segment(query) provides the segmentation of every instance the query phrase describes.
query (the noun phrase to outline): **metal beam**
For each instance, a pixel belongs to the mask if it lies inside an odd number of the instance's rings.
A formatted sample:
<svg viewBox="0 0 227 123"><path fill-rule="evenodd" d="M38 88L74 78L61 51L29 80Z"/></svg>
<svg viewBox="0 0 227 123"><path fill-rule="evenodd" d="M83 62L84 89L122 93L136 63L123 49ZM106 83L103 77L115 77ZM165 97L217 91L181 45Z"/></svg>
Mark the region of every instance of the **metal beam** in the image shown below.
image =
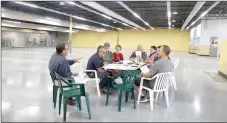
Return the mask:
<svg viewBox="0 0 227 123"><path fill-rule="evenodd" d="M167 10L168 24L170 30L171 28L171 5L170 1L167 1Z"/></svg>
<svg viewBox="0 0 227 123"><path fill-rule="evenodd" d="M198 12L205 2L206 1L200 1L198 2L197 2L193 9L185 21L182 27L181 26L181 31L185 28L190 21L196 14Z"/></svg>
<svg viewBox="0 0 227 123"><path fill-rule="evenodd" d="M155 29L152 27L145 21L136 13L132 10L125 4L121 1L117 1L119 4L131 13L136 17L139 19L146 25L152 29Z"/></svg>
<svg viewBox="0 0 227 123"><path fill-rule="evenodd" d="M195 21L191 23L191 25L187 27L187 29L191 27L192 26L203 17L208 13L209 13L210 9L211 10L221 2L219 1L217 2L216 2L210 6L207 10L200 15Z"/></svg>
<svg viewBox="0 0 227 123"><path fill-rule="evenodd" d="M143 30L145 31L146 29L133 22L118 14L105 7L101 5L96 2L89 2L91 1L87 2L85 2L79 1L82 3L93 8L106 14L113 17L126 23L133 26Z"/></svg>

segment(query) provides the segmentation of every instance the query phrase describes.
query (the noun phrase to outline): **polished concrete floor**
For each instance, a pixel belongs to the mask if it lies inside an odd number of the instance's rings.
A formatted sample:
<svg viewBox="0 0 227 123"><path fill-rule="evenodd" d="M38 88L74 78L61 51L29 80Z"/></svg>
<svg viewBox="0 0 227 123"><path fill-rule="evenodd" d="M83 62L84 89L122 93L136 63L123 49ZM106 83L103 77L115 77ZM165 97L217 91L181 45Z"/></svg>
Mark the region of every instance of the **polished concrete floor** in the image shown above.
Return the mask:
<svg viewBox="0 0 227 123"><path fill-rule="evenodd" d="M154 103L154 112L150 111L149 103L142 103L135 109L133 109L133 103L131 99L128 103L122 103L122 112L117 112L117 91L110 96L109 106L105 106L105 95L98 97L94 87L95 83L91 82L86 85L86 90L90 95L90 102L92 117L89 121L84 98L81 112L76 107L68 106L67 121L71 122L92 121L98 121L102 122L115 121L136 122L143 121L147 122L152 121L227 121L227 97L226 99L227 91L227 81L219 76L213 77L208 75L207 72L217 72L218 66L218 58L201 57L183 52L173 52L170 57L173 59L180 56L180 62L177 70L176 71L176 78L178 89L179 90L169 89L170 104L169 108L165 107L165 102L164 97L160 97L158 101ZM62 122L62 115L59 116L57 112L59 110L53 108L52 99L52 83L48 71L48 61L55 48L39 48L27 49L23 48L21 49L3 49L2 52L2 121L8 122L12 121L23 122L27 121L42 122L46 121L51 122ZM79 57L83 57L84 63L85 64L90 55L94 53L96 49L80 48L74 48L72 55L68 58ZM132 50L124 50L125 58L127 58ZM79 71L79 67L72 67L72 71Z"/></svg>

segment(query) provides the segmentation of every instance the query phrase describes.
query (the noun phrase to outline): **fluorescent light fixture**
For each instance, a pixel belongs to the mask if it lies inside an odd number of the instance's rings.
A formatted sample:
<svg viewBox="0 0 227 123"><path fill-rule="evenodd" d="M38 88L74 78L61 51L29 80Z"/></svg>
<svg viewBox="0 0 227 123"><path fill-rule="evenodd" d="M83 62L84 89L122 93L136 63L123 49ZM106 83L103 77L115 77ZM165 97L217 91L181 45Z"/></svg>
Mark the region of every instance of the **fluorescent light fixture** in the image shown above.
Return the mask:
<svg viewBox="0 0 227 123"><path fill-rule="evenodd" d="M172 14L179 14L177 12L173 12Z"/></svg>
<svg viewBox="0 0 227 123"><path fill-rule="evenodd" d="M89 28L89 26L87 25L77 25L79 26L75 26L75 28L88 30Z"/></svg>
<svg viewBox="0 0 227 123"><path fill-rule="evenodd" d="M17 27L17 26L9 24L4 24L3 22L2 26L11 27Z"/></svg>
<svg viewBox="0 0 227 123"><path fill-rule="evenodd" d="M202 17L206 15L208 13L206 11L202 13L200 17Z"/></svg>
<svg viewBox="0 0 227 123"><path fill-rule="evenodd" d="M56 21L60 22L61 20L48 17L46 17L46 19L54 21Z"/></svg>
<svg viewBox="0 0 227 123"><path fill-rule="evenodd" d="M75 5L75 3L73 2L67 2L68 4Z"/></svg>
<svg viewBox="0 0 227 123"><path fill-rule="evenodd" d="M120 30L122 30L124 29L118 28L116 29Z"/></svg>
<svg viewBox="0 0 227 123"><path fill-rule="evenodd" d="M176 22L176 20L172 20L172 22Z"/></svg>
<svg viewBox="0 0 227 123"><path fill-rule="evenodd" d="M189 27L185 28L188 29L189 29Z"/></svg>
<svg viewBox="0 0 227 123"><path fill-rule="evenodd" d="M133 14L134 16L138 18L141 18L138 14L134 13Z"/></svg>
<svg viewBox="0 0 227 123"><path fill-rule="evenodd" d="M191 23L191 26L195 24L195 21Z"/></svg>
<svg viewBox="0 0 227 123"><path fill-rule="evenodd" d="M72 16L75 18L81 20L85 20L87 19L80 17L76 16Z"/></svg>
<svg viewBox="0 0 227 123"><path fill-rule="evenodd" d="M128 24L124 23L122 23L123 25L128 26Z"/></svg>
<svg viewBox="0 0 227 123"><path fill-rule="evenodd" d="M2 21L13 23L21 24L21 22L15 21L4 20Z"/></svg>
<svg viewBox="0 0 227 123"><path fill-rule="evenodd" d="M112 18L106 15L102 14L101 16L105 17L106 18L111 20Z"/></svg>
<svg viewBox="0 0 227 123"><path fill-rule="evenodd" d="M101 24L101 25L109 27L109 25L105 24Z"/></svg>
<svg viewBox="0 0 227 123"><path fill-rule="evenodd" d="M39 8L39 7L33 4L22 2L16 2L16 3L20 4L31 7L35 8Z"/></svg>
<svg viewBox="0 0 227 123"><path fill-rule="evenodd" d="M154 30L154 28L152 27L150 28Z"/></svg>
<svg viewBox="0 0 227 123"><path fill-rule="evenodd" d="M138 30L137 28L133 27L133 29Z"/></svg>
<svg viewBox="0 0 227 123"><path fill-rule="evenodd" d="M168 23L169 27L171 24L170 20Z"/></svg>
<svg viewBox="0 0 227 123"><path fill-rule="evenodd" d="M117 23L115 20L113 23Z"/></svg>
<svg viewBox="0 0 227 123"><path fill-rule="evenodd" d="M104 29L100 28L102 29L97 29L94 31L101 32L105 32L107 30L105 29Z"/></svg>
<svg viewBox="0 0 227 123"><path fill-rule="evenodd" d="M172 17L171 16L171 12L168 11L167 14L168 18Z"/></svg>
<svg viewBox="0 0 227 123"><path fill-rule="evenodd" d="M147 22L143 22L148 26L150 26Z"/></svg>

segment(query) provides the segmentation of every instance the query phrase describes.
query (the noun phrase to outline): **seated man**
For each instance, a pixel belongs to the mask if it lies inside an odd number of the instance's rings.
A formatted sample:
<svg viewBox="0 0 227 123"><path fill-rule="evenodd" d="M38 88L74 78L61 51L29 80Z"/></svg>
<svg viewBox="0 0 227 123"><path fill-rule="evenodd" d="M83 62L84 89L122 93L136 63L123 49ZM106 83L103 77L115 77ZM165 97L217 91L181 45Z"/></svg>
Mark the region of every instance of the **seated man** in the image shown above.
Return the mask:
<svg viewBox="0 0 227 123"><path fill-rule="evenodd" d="M102 46L98 46L97 51L97 52L90 57L87 64L87 70L96 70L98 74L98 78L102 79L101 80L99 84L99 87L103 90L101 91L105 93L107 92L107 88L106 88L108 84L106 80L105 82L106 77L111 75L111 73L102 69L103 63L102 57L105 55L106 51L104 47L105 46L100 45ZM93 78L95 77L95 74L91 72L89 72L87 73L88 77Z"/></svg>
<svg viewBox="0 0 227 123"><path fill-rule="evenodd" d="M169 47L170 46L164 45L159 49L158 50L158 54L160 59L153 64L152 64L150 68L150 72L145 74L142 74L142 77L151 78L155 75L159 73L161 73L172 72L174 67L173 68L173 64L172 61L168 59L169 55L171 51ZM143 86L153 89L155 84L155 79L153 80L144 80L143 84L144 84ZM141 78L141 77L139 77L135 79L135 83L134 87L138 94L139 91L139 89ZM147 98L146 98L144 93L142 93L141 98L141 102L146 102L147 100Z"/></svg>
<svg viewBox="0 0 227 123"><path fill-rule="evenodd" d="M66 57L68 54L69 47L68 46L66 43L61 43L57 44L56 48L56 52L52 55L49 61L49 68L50 74L53 80L57 79L55 78L55 74L54 72L58 73L60 76L65 77L77 76L79 74L75 73L72 73L69 66L70 65L74 64L74 63L79 61L79 59L69 60L66 59ZM68 103L71 105L74 105L74 103L72 99L69 99ZM56 83L54 84L59 84L57 83Z"/></svg>
<svg viewBox="0 0 227 123"><path fill-rule="evenodd" d="M106 48L106 53L103 57L103 61L107 63L112 63L113 61L113 54L110 50L110 43L106 42L104 45L105 50Z"/></svg>

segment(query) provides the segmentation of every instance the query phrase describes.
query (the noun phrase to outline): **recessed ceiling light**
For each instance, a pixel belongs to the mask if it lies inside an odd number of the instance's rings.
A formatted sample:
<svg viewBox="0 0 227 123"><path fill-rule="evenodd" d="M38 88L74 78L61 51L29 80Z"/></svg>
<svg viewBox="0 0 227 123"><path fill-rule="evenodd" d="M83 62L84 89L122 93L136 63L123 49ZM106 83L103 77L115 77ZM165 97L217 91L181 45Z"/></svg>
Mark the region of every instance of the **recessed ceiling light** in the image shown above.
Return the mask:
<svg viewBox="0 0 227 123"><path fill-rule="evenodd" d="M177 12L173 12L172 14L179 14Z"/></svg>

